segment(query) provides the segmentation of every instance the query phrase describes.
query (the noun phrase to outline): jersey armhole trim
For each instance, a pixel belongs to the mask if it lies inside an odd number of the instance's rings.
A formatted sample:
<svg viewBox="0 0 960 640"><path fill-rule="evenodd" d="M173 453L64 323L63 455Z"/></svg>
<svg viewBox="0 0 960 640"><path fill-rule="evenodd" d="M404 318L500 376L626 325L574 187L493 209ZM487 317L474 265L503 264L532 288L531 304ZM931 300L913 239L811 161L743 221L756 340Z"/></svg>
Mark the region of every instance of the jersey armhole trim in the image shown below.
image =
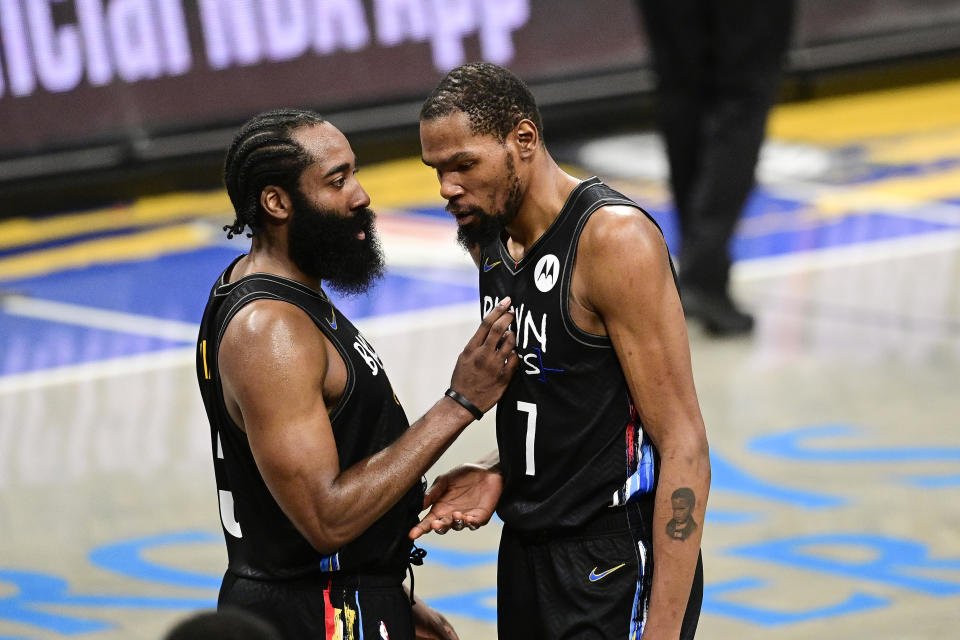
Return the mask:
<svg viewBox="0 0 960 640"><path fill-rule="evenodd" d="M331 427L351 396L355 387L356 373L349 353L336 337L327 332L321 319L303 305L295 301L282 298L273 293L261 290L249 293L240 298L225 316L217 338L214 352L218 357L221 340L230 321L243 307L252 302L263 299L283 302L299 308L308 316L325 338L331 342L343 361L347 372L347 378L343 392L335 405L329 412ZM218 365L213 369L215 373L213 381L215 385L226 416L230 424L246 437L246 434L232 418L226 408Z"/></svg>
<svg viewBox="0 0 960 640"><path fill-rule="evenodd" d="M564 274L561 284L561 316L565 330L571 338L586 346L598 348L612 348L612 342L608 335L593 334L584 330L577 325L573 319L570 310L570 297L572 286L572 280L581 234L589 218L601 207L612 205L624 205L643 211L638 205L627 199L606 197L598 200L583 214L577 223L568 251L565 262L568 268Z"/></svg>

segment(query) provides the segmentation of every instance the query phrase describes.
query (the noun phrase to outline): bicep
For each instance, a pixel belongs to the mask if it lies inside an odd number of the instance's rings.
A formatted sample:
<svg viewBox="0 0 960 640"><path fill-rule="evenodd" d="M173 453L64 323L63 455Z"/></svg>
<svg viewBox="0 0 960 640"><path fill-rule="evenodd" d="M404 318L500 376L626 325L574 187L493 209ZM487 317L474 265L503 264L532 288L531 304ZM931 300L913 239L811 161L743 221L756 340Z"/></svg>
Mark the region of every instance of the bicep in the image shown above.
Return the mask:
<svg viewBox="0 0 960 640"><path fill-rule="evenodd" d="M621 221L613 236L604 233L598 239L606 250L590 252L591 302L601 317L624 372L631 396L647 431L663 454L664 447L681 440L698 441L703 438L703 426L694 385L685 320L663 239L650 222L645 220ZM622 274L617 279L609 277L610 273Z"/></svg>
<svg viewBox="0 0 960 640"><path fill-rule="evenodd" d="M262 308L234 320L225 332L220 361L224 386L240 411L252 453L264 480L277 502L294 522L303 526L314 517L314 501L309 498L333 482L339 472L339 461L328 413L323 396L323 381L326 374L326 348L323 336L301 310L258 305ZM272 301L271 305L290 305Z"/></svg>

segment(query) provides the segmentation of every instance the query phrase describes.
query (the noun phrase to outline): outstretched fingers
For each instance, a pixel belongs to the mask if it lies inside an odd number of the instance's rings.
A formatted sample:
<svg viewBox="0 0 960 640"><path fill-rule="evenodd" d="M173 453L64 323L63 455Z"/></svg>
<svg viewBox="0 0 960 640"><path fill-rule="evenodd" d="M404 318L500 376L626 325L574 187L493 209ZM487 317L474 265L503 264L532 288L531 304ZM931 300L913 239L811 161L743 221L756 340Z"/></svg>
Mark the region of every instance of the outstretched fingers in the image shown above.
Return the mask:
<svg viewBox="0 0 960 640"><path fill-rule="evenodd" d="M513 320L513 314L510 308L511 298L507 297L502 300L489 312L484 317L480 325L475 333L468 343L467 348L472 350L481 347L495 330L495 325L506 317L507 319L506 323L497 335L499 338Z"/></svg>
<svg viewBox="0 0 960 640"><path fill-rule="evenodd" d="M514 315L512 311L506 311L496 319L490 327L487 335L482 345L490 348L495 351L502 348L502 345L505 341L508 334L513 334L508 330L514 319Z"/></svg>

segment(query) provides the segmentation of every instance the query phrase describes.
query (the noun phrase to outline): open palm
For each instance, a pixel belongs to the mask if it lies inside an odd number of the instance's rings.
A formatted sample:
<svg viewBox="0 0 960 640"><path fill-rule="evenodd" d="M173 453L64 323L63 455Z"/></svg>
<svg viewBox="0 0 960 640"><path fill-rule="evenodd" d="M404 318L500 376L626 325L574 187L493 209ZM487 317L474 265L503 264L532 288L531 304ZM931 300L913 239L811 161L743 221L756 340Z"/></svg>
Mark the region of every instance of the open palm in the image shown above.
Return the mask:
<svg viewBox="0 0 960 640"><path fill-rule="evenodd" d="M487 524L492 516L503 488L503 479L500 473L478 465L464 464L438 477L425 496L424 508L430 507L430 510L410 532L408 537L415 539L431 531L445 533L450 527L460 531L464 526L474 529Z"/></svg>

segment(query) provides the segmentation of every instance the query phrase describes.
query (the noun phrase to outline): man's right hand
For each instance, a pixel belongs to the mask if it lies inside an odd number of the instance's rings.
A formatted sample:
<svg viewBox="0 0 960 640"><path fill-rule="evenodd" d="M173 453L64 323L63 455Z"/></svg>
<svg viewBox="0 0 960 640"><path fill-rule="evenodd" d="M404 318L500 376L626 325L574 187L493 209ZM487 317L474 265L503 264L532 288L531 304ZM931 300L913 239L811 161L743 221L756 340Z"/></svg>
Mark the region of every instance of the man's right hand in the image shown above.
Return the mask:
<svg viewBox="0 0 960 640"><path fill-rule="evenodd" d="M519 358L515 351L516 335L508 329L514 318L514 314L510 309L510 298L506 297L484 317L474 336L470 339L458 358L451 380L451 388L465 397L482 411L486 412L498 401L518 366Z"/></svg>
<svg viewBox="0 0 960 640"><path fill-rule="evenodd" d="M488 523L493 514L503 488L503 478L499 472L486 466L473 464L464 464L438 477L424 497L424 508L431 507L430 511L421 520L408 534L412 540L432 531L443 534L449 529L460 530L465 527L474 530Z"/></svg>

